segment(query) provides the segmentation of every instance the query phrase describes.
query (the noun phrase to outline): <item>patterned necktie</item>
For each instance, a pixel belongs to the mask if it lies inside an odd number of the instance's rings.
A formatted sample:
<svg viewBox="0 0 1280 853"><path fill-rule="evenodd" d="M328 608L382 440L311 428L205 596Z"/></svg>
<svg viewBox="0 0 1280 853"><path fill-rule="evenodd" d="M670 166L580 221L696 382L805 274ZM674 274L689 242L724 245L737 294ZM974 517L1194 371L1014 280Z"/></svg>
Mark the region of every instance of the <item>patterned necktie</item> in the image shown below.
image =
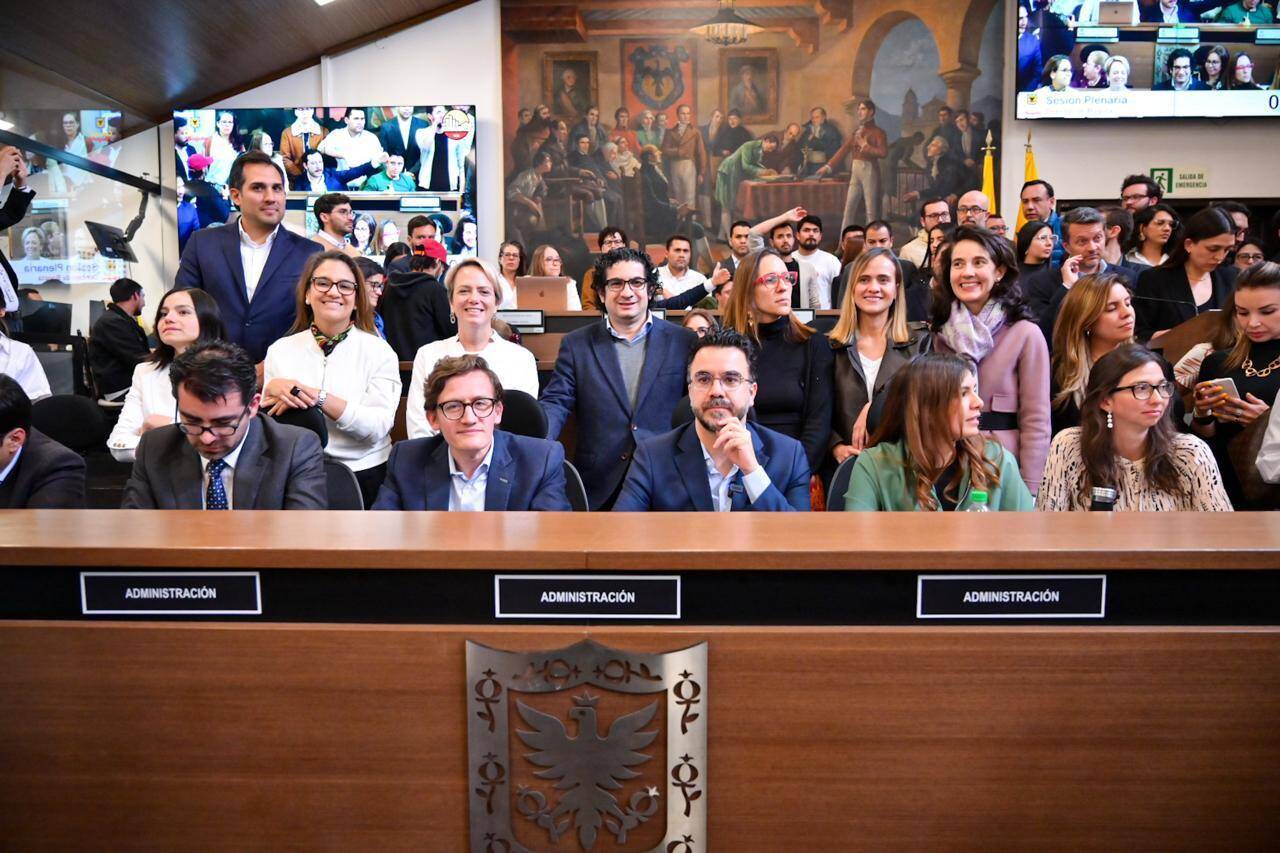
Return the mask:
<svg viewBox="0 0 1280 853"><path fill-rule="evenodd" d="M229 510L229 504L225 486L221 475L224 470L230 466L222 459L218 459L210 462L207 467L207 472L209 479L206 491L205 509L210 510Z"/></svg>

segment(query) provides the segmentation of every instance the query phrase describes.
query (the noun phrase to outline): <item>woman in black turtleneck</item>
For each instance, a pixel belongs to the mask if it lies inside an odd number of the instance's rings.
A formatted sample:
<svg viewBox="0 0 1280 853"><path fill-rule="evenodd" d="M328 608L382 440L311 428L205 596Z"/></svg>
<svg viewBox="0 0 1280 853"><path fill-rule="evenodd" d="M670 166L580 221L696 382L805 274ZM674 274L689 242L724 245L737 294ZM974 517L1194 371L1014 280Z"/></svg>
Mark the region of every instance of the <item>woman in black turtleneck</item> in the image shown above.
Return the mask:
<svg viewBox="0 0 1280 853"><path fill-rule="evenodd" d="M786 264L777 251L767 248L739 263L724 318L725 325L756 339L761 346L757 371L758 388L754 409L756 421L764 426L794 438L803 444L811 471L817 472L827 452L831 430L833 354L824 337L799 321L791 311L792 286Z"/></svg>
<svg viewBox="0 0 1280 853"><path fill-rule="evenodd" d="M1048 223L1040 220L1033 220L1028 222L1018 231L1016 241L1019 278L1024 281L1032 274L1043 268L1050 260L1055 244L1054 232Z"/></svg>

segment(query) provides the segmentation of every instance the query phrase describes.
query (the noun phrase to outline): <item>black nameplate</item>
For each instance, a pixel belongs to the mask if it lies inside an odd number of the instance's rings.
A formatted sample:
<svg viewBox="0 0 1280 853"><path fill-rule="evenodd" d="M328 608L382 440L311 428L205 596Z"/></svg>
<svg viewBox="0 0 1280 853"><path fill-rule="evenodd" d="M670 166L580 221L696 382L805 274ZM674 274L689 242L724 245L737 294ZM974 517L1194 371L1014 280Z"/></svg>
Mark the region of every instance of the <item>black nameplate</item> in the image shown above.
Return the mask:
<svg viewBox="0 0 1280 853"><path fill-rule="evenodd" d="M159 573L122 572L80 572L82 615L258 615L262 613L259 572Z"/></svg>
<svg viewBox="0 0 1280 853"><path fill-rule="evenodd" d="M1104 618L1106 603L1106 575L920 575L917 579L917 619L1001 619Z"/></svg>
<svg viewBox="0 0 1280 853"><path fill-rule="evenodd" d="M494 614L496 618L549 619L681 619L681 580L679 576L563 575L496 575L494 581Z"/></svg>

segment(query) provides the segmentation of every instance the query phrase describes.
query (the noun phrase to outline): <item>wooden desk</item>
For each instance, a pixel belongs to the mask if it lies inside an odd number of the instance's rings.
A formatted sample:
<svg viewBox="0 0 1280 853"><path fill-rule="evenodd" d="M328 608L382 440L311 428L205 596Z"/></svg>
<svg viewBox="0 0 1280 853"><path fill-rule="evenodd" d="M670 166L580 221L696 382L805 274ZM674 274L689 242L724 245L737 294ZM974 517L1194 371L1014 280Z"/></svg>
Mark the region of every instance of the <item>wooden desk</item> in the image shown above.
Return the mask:
<svg viewBox="0 0 1280 853"><path fill-rule="evenodd" d="M1266 850L1278 838L1280 774L1280 524L1264 515L816 514L795 517L493 514L44 512L0 513L0 836L6 849L468 849L463 640L514 649L553 648L587 637L618 647L661 651L709 640L709 837L699 851L992 850ZM688 610L752 608L758 619L654 625L497 624L487 597L495 570L677 571L685 579ZM1107 619L1048 624L924 623L909 607L917 572L1105 572L1110 588ZM79 618L75 575L84 567L260 569L265 616L201 621ZM407 598L437 619L370 617L373 603ZM366 619L277 618L300 608L324 616L366 607ZM781 607L798 607L795 622L767 624Z"/></svg>

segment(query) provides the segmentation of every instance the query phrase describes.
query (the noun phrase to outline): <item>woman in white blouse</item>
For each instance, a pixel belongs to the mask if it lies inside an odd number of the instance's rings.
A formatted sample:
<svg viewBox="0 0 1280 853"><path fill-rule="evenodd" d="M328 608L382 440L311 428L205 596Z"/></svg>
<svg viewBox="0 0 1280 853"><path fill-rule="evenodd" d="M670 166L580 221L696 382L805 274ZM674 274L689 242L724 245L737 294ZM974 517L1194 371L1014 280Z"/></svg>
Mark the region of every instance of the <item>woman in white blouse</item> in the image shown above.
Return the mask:
<svg viewBox="0 0 1280 853"><path fill-rule="evenodd" d="M499 248L499 291L498 308L503 309L516 309L517 303L516 278L524 275L527 268L524 246L516 241L504 241Z"/></svg>
<svg viewBox="0 0 1280 853"><path fill-rule="evenodd" d="M108 447L114 458L121 462L132 462L142 434L152 429L174 423L176 404L170 381L170 365L176 357L192 345L215 341L226 337L217 302L202 290L175 289L166 293L157 307L154 325L158 342L156 349L147 360L137 365L119 417L107 441Z"/></svg>
<svg viewBox="0 0 1280 853"><path fill-rule="evenodd" d="M425 381L441 358L471 354L482 356L497 375L505 389L523 391L536 399L539 391L536 361L530 350L506 340L495 331L492 324L498 306L499 274L490 263L481 259L472 258L464 260L450 269L444 280L459 335L423 345L415 356L406 406L406 422L408 437L412 439L435 435L425 416Z"/></svg>
<svg viewBox="0 0 1280 853"><path fill-rule="evenodd" d="M534 251L531 258L529 276L560 277L564 276L562 259L558 252L553 246L545 244L537 247ZM567 289L566 310L575 311L582 311L578 285L574 279L569 278L566 285Z"/></svg>
<svg viewBox="0 0 1280 853"><path fill-rule="evenodd" d="M1091 507L1093 488L1107 488L1115 490L1114 511L1232 511L1213 453L1203 441L1192 435L1176 432L1168 410L1177 386L1165 376L1162 359L1138 344L1125 344L1101 357L1092 367L1082 408L1081 426L1064 429L1052 442L1037 500L1037 509L1045 511L1087 510Z"/></svg>
<svg viewBox="0 0 1280 853"><path fill-rule="evenodd" d="M362 273L353 259L335 250L312 255L303 271L296 290L297 319L287 335L268 347L264 364L263 408L273 415L292 409L318 408L328 420L328 440L325 450L326 458L340 462L353 471L359 481L366 508L371 505L384 476L391 447L390 434L402 389L397 357L391 347L377 335Z"/></svg>

